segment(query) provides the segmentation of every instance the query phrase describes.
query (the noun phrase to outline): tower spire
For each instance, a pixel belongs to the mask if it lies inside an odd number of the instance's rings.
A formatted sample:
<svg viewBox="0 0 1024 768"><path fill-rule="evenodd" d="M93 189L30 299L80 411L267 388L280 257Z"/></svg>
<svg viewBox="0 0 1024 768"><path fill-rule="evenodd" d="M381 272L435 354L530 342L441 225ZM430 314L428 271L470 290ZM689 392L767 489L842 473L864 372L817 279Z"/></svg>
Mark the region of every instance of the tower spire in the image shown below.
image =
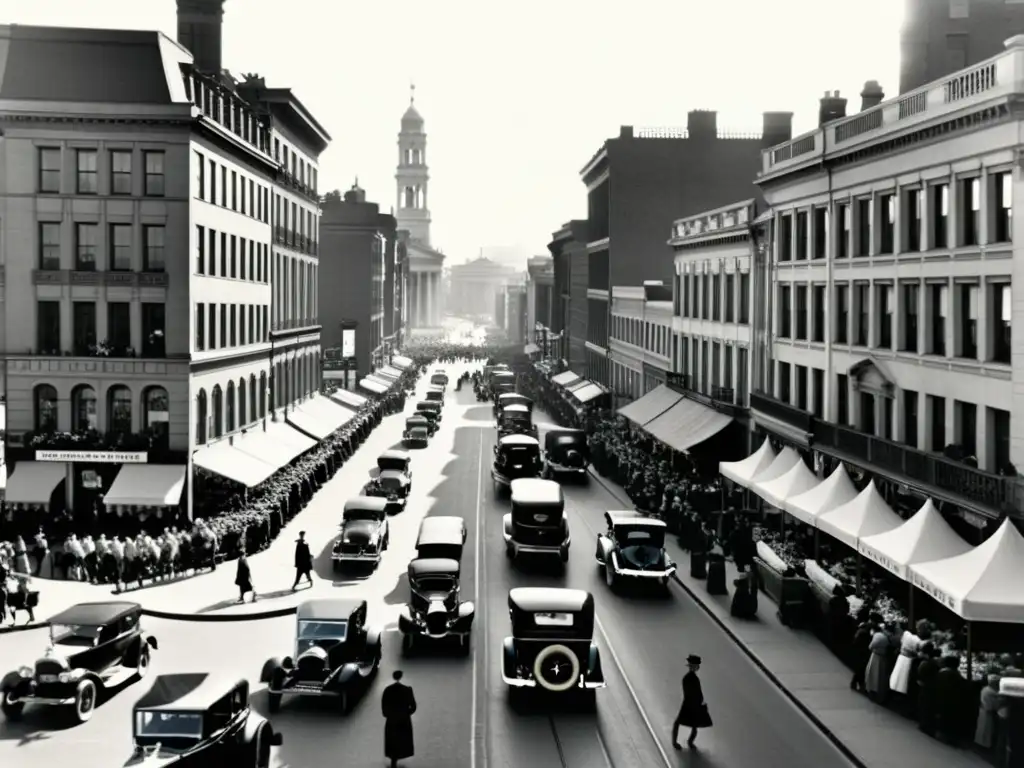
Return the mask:
<svg viewBox="0 0 1024 768"><path fill-rule="evenodd" d="M414 106L415 98L415 93L416 87L413 81L410 85L410 106Z"/></svg>

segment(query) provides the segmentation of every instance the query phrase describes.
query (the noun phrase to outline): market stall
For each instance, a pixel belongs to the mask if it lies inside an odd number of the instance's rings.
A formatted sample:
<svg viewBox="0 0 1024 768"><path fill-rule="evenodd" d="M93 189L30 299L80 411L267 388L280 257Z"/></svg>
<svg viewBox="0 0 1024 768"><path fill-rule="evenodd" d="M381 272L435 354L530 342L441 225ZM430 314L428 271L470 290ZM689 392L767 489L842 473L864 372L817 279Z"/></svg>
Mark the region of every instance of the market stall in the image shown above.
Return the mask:
<svg viewBox="0 0 1024 768"><path fill-rule="evenodd" d="M779 509L785 509L785 501L812 489L819 484L817 477L808 468L803 460L799 460L787 471L774 479L759 483L754 490L760 497L773 506Z"/></svg>
<svg viewBox="0 0 1024 768"><path fill-rule="evenodd" d="M785 511L801 522L814 527L817 518L853 500L859 494L850 478L845 465L840 464L828 478L802 493L791 495L784 500L783 507Z"/></svg>
<svg viewBox="0 0 1024 768"><path fill-rule="evenodd" d="M749 488L754 478L771 466L777 456L768 439L766 438L759 449L743 460L732 462L719 462L719 470L721 475L744 488Z"/></svg>
<svg viewBox="0 0 1024 768"><path fill-rule="evenodd" d="M854 499L827 513L815 518L815 524L818 529L856 550L860 539L892 530L901 525L903 521L887 504L872 480Z"/></svg>

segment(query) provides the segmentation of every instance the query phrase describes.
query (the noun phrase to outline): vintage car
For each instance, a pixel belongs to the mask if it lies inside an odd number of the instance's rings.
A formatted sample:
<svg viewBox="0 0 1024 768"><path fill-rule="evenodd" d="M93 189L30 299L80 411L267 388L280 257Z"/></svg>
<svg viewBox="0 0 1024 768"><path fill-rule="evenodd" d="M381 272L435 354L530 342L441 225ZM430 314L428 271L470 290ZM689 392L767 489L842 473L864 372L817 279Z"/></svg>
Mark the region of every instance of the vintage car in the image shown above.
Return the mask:
<svg viewBox="0 0 1024 768"><path fill-rule="evenodd" d="M613 589L628 580L637 580L655 582L667 588L670 578L677 568L665 551L664 545L667 526L665 522L644 516L634 511L609 511L605 513L606 532L597 535L596 561L603 571L607 585Z"/></svg>
<svg viewBox="0 0 1024 768"><path fill-rule="evenodd" d="M436 425L424 416L415 415L406 419L405 429L403 432L403 444L409 447L420 447L424 448L428 446L430 437L436 429Z"/></svg>
<svg viewBox="0 0 1024 768"><path fill-rule="evenodd" d="M527 396L514 392L501 393L496 397L493 407L493 414L496 420L503 408L512 405L524 405L532 412L534 405L533 401Z"/></svg>
<svg viewBox="0 0 1024 768"><path fill-rule="evenodd" d="M421 415L434 423L436 432L437 425L442 421L442 404L438 402L424 400L416 403L416 415Z"/></svg>
<svg viewBox="0 0 1024 768"><path fill-rule="evenodd" d="M544 477L551 479L560 479L565 476L571 476L586 481L589 477L587 470L590 460L586 433L581 429L559 429L549 430L545 436L544 465Z"/></svg>
<svg viewBox="0 0 1024 768"><path fill-rule="evenodd" d="M503 488L507 488L514 479L539 477L542 469L539 441L530 435L511 434L499 438L498 444L494 448L494 457L491 474L496 493L500 493Z"/></svg>
<svg viewBox="0 0 1024 768"><path fill-rule="evenodd" d="M389 501L380 497L359 496L346 501L344 508L340 532L334 544L332 552L332 564L335 571L339 570L346 566L362 564L376 567L380 562L384 551L389 545L389 530L387 517Z"/></svg>
<svg viewBox="0 0 1024 768"><path fill-rule="evenodd" d="M467 655L470 649L470 635L475 614L474 602L460 600L460 564L457 560L445 558L417 558L409 563L408 576L410 591L410 602L402 608L398 621L399 630L403 636L402 648L404 653L410 653L422 638L435 641L451 638L457 639L460 649Z"/></svg>
<svg viewBox="0 0 1024 768"><path fill-rule="evenodd" d="M449 559L460 562L467 535L466 527L463 518L454 516L428 516L422 520L416 544L417 558L424 559Z"/></svg>
<svg viewBox="0 0 1024 768"><path fill-rule="evenodd" d="M407 451L389 450L382 453L377 460L377 465L370 473L371 480L364 489L364 495L384 497L392 504L391 512L395 513L404 509L408 496L411 491L412 474L411 465L411 456Z"/></svg>
<svg viewBox="0 0 1024 768"><path fill-rule="evenodd" d="M268 710L276 713L284 696L312 696L337 698L342 712L348 712L357 694L366 690L379 668L382 650L380 629L366 627L367 605L365 600L349 598L345 599L317 599L304 602L297 607L296 645L294 655L283 659L271 658L263 666L260 681L268 684Z"/></svg>
<svg viewBox="0 0 1024 768"><path fill-rule="evenodd" d="M7 719L14 720L22 716L27 703L67 707L77 723L88 721L107 690L114 690L132 678L143 679L149 670L151 652L158 647L156 639L141 628L142 607L138 603L122 601L79 603L48 619L50 645L34 663L7 674L0 683L0 708Z"/></svg>
<svg viewBox="0 0 1024 768"><path fill-rule="evenodd" d="M583 590L558 588L514 588L507 594L511 625L511 635L503 640L502 679L508 685L511 702L514 706L523 689L540 689L551 694L562 695L576 693L592 698L594 690L606 686L598 647L594 639L595 611L593 595Z"/></svg>
<svg viewBox="0 0 1024 768"><path fill-rule="evenodd" d="M532 420L532 411L528 406L520 404L513 404L503 408L498 416L497 427L499 437L511 434L523 434L528 435L536 439L538 435L538 431Z"/></svg>
<svg viewBox="0 0 1024 768"><path fill-rule="evenodd" d="M268 768L271 761L271 748L283 745L282 734L274 730L270 723L250 707L248 680L198 672L157 676L152 686L133 707L133 753L124 766L168 765L181 766L241 765Z"/></svg>
<svg viewBox="0 0 1024 768"><path fill-rule="evenodd" d="M570 542L568 521L564 508L564 499L561 486L550 480L531 478L513 480L510 485L511 511L503 516L503 535L507 557L514 559L520 554L541 555L556 555L564 563L568 561Z"/></svg>
<svg viewBox="0 0 1024 768"><path fill-rule="evenodd" d="M497 398L500 394L515 392L516 380L515 374L509 370L496 370L491 373L490 380L490 388L489 393L492 398Z"/></svg>
<svg viewBox="0 0 1024 768"><path fill-rule="evenodd" d="M438 386L443 389L447 387L449 382L449 379L446 373L443 369L436 369L432 374L430 380L430 385Z"/></svg>

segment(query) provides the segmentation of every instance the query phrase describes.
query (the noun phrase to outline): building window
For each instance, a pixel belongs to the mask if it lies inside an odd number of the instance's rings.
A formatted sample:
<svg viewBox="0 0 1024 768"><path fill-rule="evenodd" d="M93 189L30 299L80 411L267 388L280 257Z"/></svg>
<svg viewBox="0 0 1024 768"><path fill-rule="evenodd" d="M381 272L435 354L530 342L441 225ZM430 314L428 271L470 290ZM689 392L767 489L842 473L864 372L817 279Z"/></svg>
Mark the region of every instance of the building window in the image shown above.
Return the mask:
<svg viewBox="0 0 1024 768"><path fill-rule="evenodd" d="M845 426L849 424L849 384L848 375L844 374L837 374L836 381L836 422L840 425Z"/></svg>
<svg viewBox="0 0 1024 768"><path fill-rule="evenodd" d="M227 312L227 304L220 304L219 309L219 344L220 348L226 347L228 338L227 333L228 329Z"/></svg>
<svg viewBox="0 0 1024 768"><path fill-rule="evenodd" d="M250 421L254 421L259 417L258 404L259 402L257 380L254 374L250 374L249 385L249 415Z"/></svg>
<svg viewBox="0 0 1024 768"><path fill-rule="evenodd" d="M814 342L823 343L825 339L826 286L822 285L816 285L813 287L812 308L812 339Z"/></svg>
<svg viewBox="0 0 1024 768"><path fill-rule="evenodd" d="M961 180L961 203L960 210L962 221L962 238L961 245L966 246L978 245L980 226L980 182L979 178Z"/></svg>
<svg viewBox="0 0 1024 768"><path fill-rule="evenodd" d="M902 413L903 417L902 434L902 441L909 446L916 448L918 444L918 407L919 397L917 391L907 390L902 390Z"/></svg>
<svg viewBox="0 0 1024 768"><path fill-rule="evenodd" d="M34 392L34 431L41 434L50 433L57 430L58 408L58 398L56 389L52 385L42 384L36 386Z"/></svg>
<svg viewBox="0 0 1024 768"><path fill-rule="evenodd" d="M869 346L869 339L870 319L869 315L870 307L869 285L865 283L859 283L854 285L855 323L853 344L859 346Z"/></svg>
<svg viewBox="0 0 1024 768"><path fill-rule="evenodd" d="M144 251L143 270L147 272L164 272L166 267L165 256L165 238L166 234L165 227L161 225L144 226L143 232L144 236Z"/></svg>
<svg viewBox="0 0 1024 768"><path fill-rule="evenodd" d="M915 189L905 192L904 199L905 243L905 250L912 252L919 252L921 248L922 200L921 190Z"/></svg>
<svg viewBox="0 0 1024 768"><path fill-rule="evenodd" d="M205 351L206 329L206 320L205 303L201 302L197 302L196 306L195 323L195 345L197 351Z"/></svg>
<svg viewBox="0 0 1024 768"><path fill-rule="evenodd" d="M129 302L107 302L107 340L113 348L112 352L116 356L127 356L126 351L131 345L131 318Z"/></svg>
<svg viewBox="0 0 1024 768"><path fill-rule="evenodd" d="M949 0L949 19L965 19L969 17L970 4L970 0Z"/></svg>
<svg viewBox="0 0 1024 768"><path fill-rule="evenodd" d="M876 428L877 429L875 408L876 406L876 397L874 393L863 391L859 391L859 423L858 427L859 431L869 435L877 435Z"/></svg>
<svg viewBox="0 0 1024 768"><path fill-rule="evenodd" d="M96 346L96 304L92 301L74 301L73 306L73 332L74 354L82 356L91 354Z"/></svg>
<svg viewBox="0 0 1024 768"><path fill-rule="evenodd" d="M91 386L83 384L75 387L72 392L71 401L72 432L83 432L89 430L99 430L98 422L97 399L95 391Z"/></svg>
<svg viewBox="0 0 1024 768"><path fill-rule="evenodd" d="M957 285L958 302L957 311L959 315L960 325L959 331L960 341L958 357L969 359L977 359L977 328L978 306L978 285Z"/></svg>
<svg viewBox="0 0 1024 768"><path fill-rule="evenodd" d="M236 391L234 382L230 381L227 385L226 392L226 429L229 433L234 430L236 425Z"/></svg>
<svg viewBox="0 0 1024 768"><path fill-rule="evenodd" d="M930 339L929 354L941 356L946 356L946 319L948 311L948 300L947 285L932 284L928 286L929 296L929 325Z"/></svg>
<svg viewBox="0 0 1024 768"><path fill-rule="evenodd" d="M803 211L796 214L796 241L795 258L802 261L807 259L807 254L809 234L808 229L808 213Z"/></svg>
<svg viewBox="0 0 1024 768"><path fill-rule="evenodd" d="M209 194L206 200L212 204L217 204L217 166L214 160L211 159L208 164L208 174Z"/></svg>
<svg viewBox="0 0 1024 768"><path fill-rule="evenodd" d="M795 368L796 400L794 404L797 408L804 411L808 411L808 367L796 364Z"/></svg>
<svg viewBox="0 0 1024 768"><path fill-rule="evenodd" d="M206 264L206 239L205 228L201 225L196 225L196 273L200 275L205 274Z"/></svg>
<svg viewBox="0 0 1024 768"><path fill-rule="evenodd" d="M709 321L711 308L710 303L710 276L706 273L701 276L701 318Z"/></svg>
<svg viewBox="0 0 1024 768"><path fill-rule="evenodd" d="M110 271L130 271L132 267L131 261L132 245L132 226L127 224L112 224L110 228L110 244L109 267Z"/></svg>
<svg viewBox="0 0 1024 768"><path fill-rule="evenodd" d="M169 440L169 399L168 392L163 386L150 386L144 391L142 400L143 412L143 424L148 435L158 446L165 447Z"/></svg>
<svg viewBox="0 0 1024 768"><path fill-rule="evenodd" d="M739 284L739 293L738 322L741 324L749 324L750 296L750 276L748 272L740 273Z"/></svg>
<svg viewBox="0 0 1024 768"><path fill-rule="evenodd" d="M850 307L849 302L850 298L848 285L835 285L835 301L836 305L834 337L836 343L847 344L849 340L848 332Z"/></svg>
<svg viewBox="0 0 1024 768"><path fill-rule="evenodd" d="M932 430L931 451L942 452L946 445L946 417L945 398L936 396L929 395L928 397L931 425L932 423Z"/></svg>
<svg viewBox="0 0 1024 768"><path fill-rule="evenodd" d="M721 305L720 301L721 295L721 276L717 274L712 277L712 321L721 322Z"/></svg>
<svg viewBox="0 0 1024 768"><path fill-rule="evenodd" d="M220 388L220 384L214 384L213 389L213 423L211 431L214 437L221 437L224 433L224 391Z"/></svg>
<svg viewBox="0 0 1024 768"><path fill-rule="evenodd" d="M902 284L901 333L902 337L900 347L902 351L917 353L918 349L918 336L919 324L918 320L919 310L919 286L915 283Z"/></svg>
<svg viewBox="0 0 1024 768"><path fill-rule="evenodd" d="M96 262L98 235L98 224L75 224L75 271L96 271Z"/></svg>
<svg viewBox="0 0 1024 768"><path fill-rule="evenodd" d="M989 288L990 294L988 318L989 318L989 332L991 348L991 361L1008 364L1011 362L1011 327L1010 323L1012 309L1010 284L991 284Z"/></svg>
<svg viewBox="0 0 1024 768"><path fill-rule="evenodd" d="M145 167L145 181L144 192L145 196L160 197L165 196L165 156L163 152L153 151L143 152Z"/></svg>
<svg viewBox="0 0 1024 768"><path fill-rule="evenodd" d="M990 443L989 459L989 471L1002 474L1016 475L1016 471L1011 467L1010 454L1010 412L1001 409L987 408L989 427L988 431Z"/></svg>
<svg viewBox="0 0 1024 768"><path fill-rule="evenodd" d="M197 151L194 152L195 172L196 194L200 200L206 200L206 162L203 154Z"/></svg>
<svg viewBox="0 0 1024 768"><path fill-rule="evenodd" d="M79 194L98 194L98 153L94 150L80 150L76 150L76 189Z"/></svg>
<svg viewBox="0 0 1024 768"><path fill-rule="evenodd" d="M811 368L811 412L820 419L824 417L825 403L825 371L820 368Z"/></svg>
<svg viewBox="0 0 1024 768"><path fill-rule="evenodd" d="M237 257L238 239L236 235L230 235L230 268L229 275L232 279L238 277L237 270Z"/></svg>
<svg viewBox="0 0 1024 768"><path fill-rule="evenodd" d="M933 213L933 249L943 249L948 247L949 199L949 184L937 184L932 187Z"/></svg>
<svg viewBox="0 0 1024 768"><path fill-rule="evenodd" d="M736 372L736 378L735 393L736 395L735 404L746 407L748 400L748 383L747 379L748 361L748 356L749 352L747 348L741 347L737 349Z"/></svg>
<svg viewBox="0 0 1024 768"><path fill-rule="evenodd" d="M876 315L878 324L877 347L884 349L892 349L892 313L893 309L892 292L892 286L886 285L876 285Z"/></svg>
<svg viewBox="0 0 1024 768"><path fill-rule="evenodd" d="M795 338L799 340L806 340L808 328L808 289L806 285L797 285L796 290L796 331Z"/></svg>
<svg viewBox="0 0 1024 768"><path fill-rule="evenodd" d="M849 204L840 204L836 206L836 211L838 224L837 231L837 239L836 258L849 258L851 227L851 213Z"/></svg>
<svg viewBox="0 0 1024 768"><path fill-rule="evenodd" d="M221 166L221 175L220 184L221 188L220 203L221 207L228 207L228 171L226 166Z"/></svg>
<svg viewBox="0 0 1024 768"><path fill-rule="evenodd" d="M142 352L144 358L165 358L165 304L161 302L146 302L141 304L142 312Z"/></svg>
<svg viewBox="0 0 1024 768"><path fill-rule="evenodd" d="M735 319L735 278L734 274L726 274L725 279L725 311L724 322L729 323L733 323Z"/></svg>
<svg viewBox="0 0 1024 768"><path fill-rule="evenodd" d="M60 251L61 247L61 224L53 222L41 222L39 226L39 269L46 271L57 271L61 269Z"/></svg>
<svg viewBox="0 0 1024 768"><path fill-rule="evenodd" d="M237 312L238 306L235 304L231 304L229 314L229 345L234 348L237 344Z"/></svg>
<svg viewBox="0 0 1024 768"><path fill-rule="evenodd" d="M879 254L892 254L894 250L896 210L895 209L896 203L894 194L884 194L879 197L880 225L880 243Z"/></svg>
<svg viewBox="0 0 1024 768"><path fill-rule="evenodd" d="M791 401L791 367L789 363L783 362L779 362L779 374L778 389L779 395L778 399L783 402L789 404Z"/></svg>
<svg viewBox="0 0 1024 768"><path fill-rule="evenodd" d="M781 338L791 338L791 312L792 308L791 297L791 287L786 285L779 286L779 329L778 333Z"/></svg>
<svg viewBox="0 0 1024 768"><path fill-rule="evenodd" d="M132 430L132 393L126 386L119 385L111 387L108 391L108 432L115 434L130 434Z"/></svg>
<svg viewBox="0 0 1024 768"><path fill-rule="evenodd" d="M111 172L111 195L132 195L132 152L125 150L115 150L110 152Z"/></svg>
<svg viewBox="0 0 1024 768"><path fill-rule="evenodd" d="M237 392L238 423L240 428L248 424L247 415L247 390L244 379L239 379Z"/></svg>
<svg viewBox="0 0 1024 768"><path fill-rule="evenodd" d="M59 355L61 346L60 333L60 301L37 301L37 351L41 354Z"/></svg>
<svg viewBox="0 0 1024 768"><path fill-rule="evenodd" d="M780 242L779 261L784 262L792 261L793 231L793 227L792 214L780 216Z"/></svg>
<svg viewBox="0 0 1024 768"><path fill-rule="evenodd" d="M963 450L965 457L976 457L977 451L977 408L976 404L955 400L954 405L956 416L957 442Z"/></svg>
<svg viewBox="0 0 1024 768"><path fill-rule="evenodd" d="M814 259L825 259L827 254L828 232L828 209L823 207L816 207L814 211L813 229L814 233L813 240L814 240L813 255Z"/></svg>
<svg viewBox="0 0 1024 768"><path fill-rule="evenodd" d="M857 201L857 249L856 256L863 257L870 255L871 249L871 244L872 202L870 198L865 198Z"/></svg>
<svg viewBox="0 0 1024 768"><path fill-rule="evenodd" d="M991 242L1002 243L1012 241L1012 174L1008 172L994 174L993 187L995 202L994 217Z"/></svg>
<svg viewBox="0 0 1024 768"><path fill-rule="evenodd" d="M57 148L39 148L38 153L39 172L38 181L38 192L43 193L59 193L61 178L61 150Z"/></svg>

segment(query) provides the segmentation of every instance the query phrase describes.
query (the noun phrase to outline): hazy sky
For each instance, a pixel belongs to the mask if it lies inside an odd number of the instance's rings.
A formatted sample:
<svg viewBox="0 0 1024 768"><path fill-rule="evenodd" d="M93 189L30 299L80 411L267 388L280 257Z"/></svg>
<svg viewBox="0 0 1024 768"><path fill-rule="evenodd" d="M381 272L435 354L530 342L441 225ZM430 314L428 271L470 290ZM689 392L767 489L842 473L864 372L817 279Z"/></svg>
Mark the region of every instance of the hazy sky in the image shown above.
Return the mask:
<svg viewBox="0 0 1024 768"><path fill-rule="evenodd" d="M417 105L427 124L433 240L454 264L475 257L480 246L513 246L525 255L545 253L550 234L564 221L586 215L586 192L577 174L605 139L618 134L619 125L685 127L688 109L717 109L720 127L758 130L762 110L793 110L796 134L816 127L818 97L827 89L839 89L856 111L863 81L877 78L890 97L897 91L900 0L564 0L499 3L488 0L375 0L353 3L338 0L226 0L223 62L233 73L258 72L271 86L291 87L335 139L321 160L321 189L348 188L356 175L370 198L390 210L396 199L397 131L415 79ZM0 23L152 29L176 36L175 0L0 0Z"/></svg>

